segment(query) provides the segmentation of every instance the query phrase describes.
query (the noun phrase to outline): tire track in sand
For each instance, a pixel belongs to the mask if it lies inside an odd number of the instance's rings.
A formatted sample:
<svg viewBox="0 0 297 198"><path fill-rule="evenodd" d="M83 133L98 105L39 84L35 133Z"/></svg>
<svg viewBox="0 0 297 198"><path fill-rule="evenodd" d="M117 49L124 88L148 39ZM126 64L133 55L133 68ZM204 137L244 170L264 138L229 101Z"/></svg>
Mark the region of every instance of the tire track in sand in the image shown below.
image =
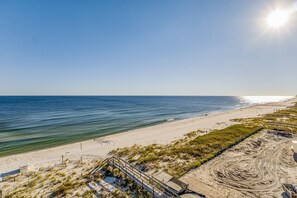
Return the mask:
<svg viewBox="0 0 297 198"><path fill-rule="evenodd" d="M288 173L288 169L296 171L297 164L291 156L290 145L291 139L275 135L271 133L263 132L257 137L250 138L230 149L218 157L201 166L196 170L191 171L183 177L191 186L191 181L193 181L193 188L197 187L201 184L207 185L217 191L221 190L225 191L225 196L231 192L238 192L245 196L256 197L263 195L270 196L280 195L279 193L282 191L281 184ZM200 176L201 181L198 180Z"/></svg>

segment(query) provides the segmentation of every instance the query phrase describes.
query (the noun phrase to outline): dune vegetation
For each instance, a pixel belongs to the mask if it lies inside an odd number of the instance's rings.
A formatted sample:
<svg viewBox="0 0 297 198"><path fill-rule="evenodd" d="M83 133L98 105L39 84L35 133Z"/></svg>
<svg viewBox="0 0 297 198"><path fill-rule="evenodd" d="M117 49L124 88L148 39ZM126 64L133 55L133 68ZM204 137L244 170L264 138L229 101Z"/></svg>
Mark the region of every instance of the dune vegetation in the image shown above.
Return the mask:
<svg viewBox="0 0 297 198"><path fill-rule="evenodd" d="M91 189L87 188L86 184L89 182L88 172L101 161L94 160L87 163L81 162L66 162L57 166L50 167L44 168L40 168L40 170L31 172L21 173L7 177L5 180L6 184L1 188L3 197L11 198L16 197L82 197L93 197L93 193Z"/></svg>
<svg viewBox="0 0 297 198"><path fill-rule="evenodd" d="M204 135L199 135L202 131L196 131L188 133L184 138L167 145L162 145L154 144L147 146L143 146L135 145L131 148L127 147L114 150L112 153L120 157L125 157L131 162L138 164L144 164L147 168L162 169L172 175L176 176L180 176L189 170L198 166L204 162L216 156L225 150L249 136L262 129L261 127L255 126L249 126L242 124L237 124L220 130L215 130Z"/></svg>
<svg viewBox="0 0 297 198"><path fill-rule="evenodd" d="M293 133L297 133L297 105L295 104L294 106L259 117L233 120L235 124L220 130L214 130L208 133L204 133L203 131L194 131L186 134L184 138L166 145L153 144L146 146L135 145L131 147L119 148L111 152L111 154L122 157L135 164L140 164L145 166L147 170L162 170L174 176L179 177L181 176L190 170L197 167L221 153L227 149L242 141L246 138L254 134L263 129L271 130L284 131Z"/></svg>

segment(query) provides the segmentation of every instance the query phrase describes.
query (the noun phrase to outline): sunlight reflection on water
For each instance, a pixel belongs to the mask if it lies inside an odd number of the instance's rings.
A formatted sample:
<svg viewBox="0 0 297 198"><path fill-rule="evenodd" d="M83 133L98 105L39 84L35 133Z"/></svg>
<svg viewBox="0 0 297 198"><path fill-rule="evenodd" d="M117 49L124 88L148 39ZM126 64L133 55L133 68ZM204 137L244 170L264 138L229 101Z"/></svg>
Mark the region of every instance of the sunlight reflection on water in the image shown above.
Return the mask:
<svg viewBox="0 0 297 198"><path fill-rule="evenodd" d="M272 102L277 102L287 100L292 98L295 96L242 96L242 99L246 102L254 104L260 104Z"/></svg>

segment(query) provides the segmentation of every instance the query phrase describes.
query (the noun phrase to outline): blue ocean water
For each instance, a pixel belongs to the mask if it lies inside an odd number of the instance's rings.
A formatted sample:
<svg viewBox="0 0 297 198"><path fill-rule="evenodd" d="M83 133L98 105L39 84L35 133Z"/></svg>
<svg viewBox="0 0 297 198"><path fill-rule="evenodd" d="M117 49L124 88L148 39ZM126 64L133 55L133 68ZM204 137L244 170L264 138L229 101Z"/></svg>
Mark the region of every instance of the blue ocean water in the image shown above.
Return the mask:
<svg viewBox="0 0 297 198"><path fill-rule="evenodd" d="M211 112L227 110L249 105L239 97L211 96L0 96L0 156L55 146L72 142L98 137L142 127L161 123L169 121L183 119L200 115Z"/></svg>

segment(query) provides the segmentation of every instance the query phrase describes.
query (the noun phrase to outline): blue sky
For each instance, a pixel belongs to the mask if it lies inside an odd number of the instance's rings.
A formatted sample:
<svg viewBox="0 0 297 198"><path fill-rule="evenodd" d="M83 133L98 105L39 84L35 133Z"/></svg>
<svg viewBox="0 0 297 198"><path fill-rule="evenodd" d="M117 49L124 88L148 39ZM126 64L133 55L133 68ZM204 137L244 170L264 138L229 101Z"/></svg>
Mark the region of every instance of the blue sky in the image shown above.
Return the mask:
<svg viewBox="0 0 297 198"><path fill-rule="evenodd" d="M0 4L0 95L7 95L297 95L297 71L297 26L296 13L292 18L289 26L280 31L267 30L263 18L271 7L276 6L276 1L258 0L241 1L225 0L216 1L188 0L151 0L147 1L119 0L102 1L54 0L49 1L41 0L30 1L12 0L3 1ZM290 5L293 1L289 1L283 1Z"/></svg>

